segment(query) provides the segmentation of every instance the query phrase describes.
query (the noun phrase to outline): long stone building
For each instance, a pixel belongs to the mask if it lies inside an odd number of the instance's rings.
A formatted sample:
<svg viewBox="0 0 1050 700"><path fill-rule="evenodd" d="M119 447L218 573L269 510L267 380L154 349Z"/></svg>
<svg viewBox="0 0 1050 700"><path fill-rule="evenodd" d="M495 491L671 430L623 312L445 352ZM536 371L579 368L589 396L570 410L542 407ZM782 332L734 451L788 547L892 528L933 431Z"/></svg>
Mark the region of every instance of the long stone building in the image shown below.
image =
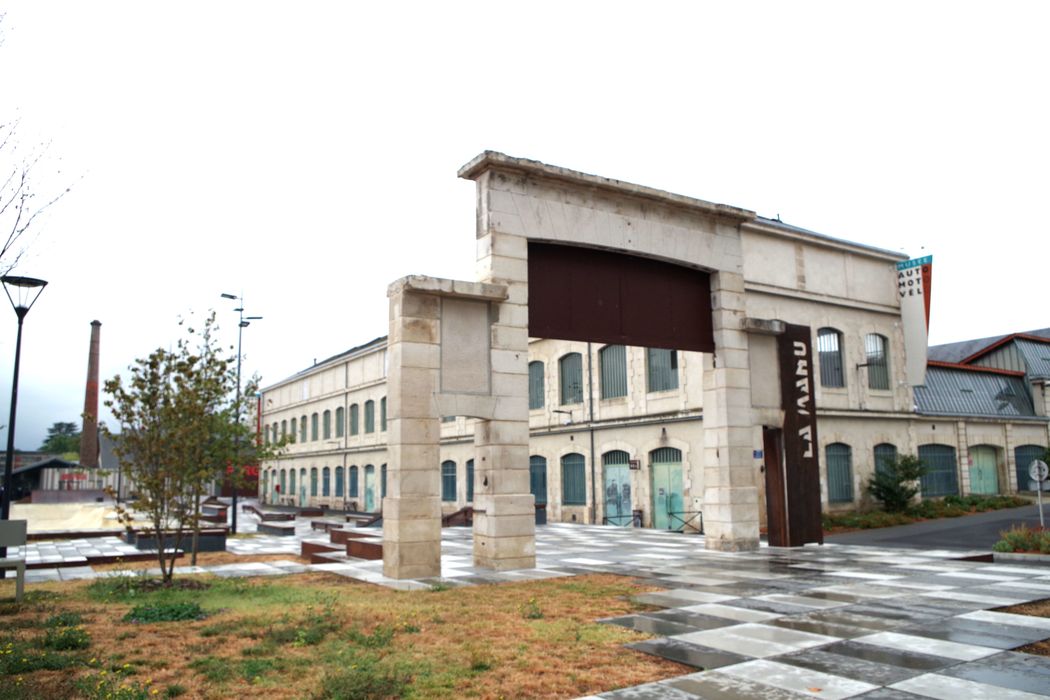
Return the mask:
<svg viewBox="0 0 1050 700"><path fill-rule="evenodd" d="M814 348L821 502L826 510L855 507L865 502L865 484L882 460L906 453L920 455L931 469L922 483L923 496L1008 493L1028 490L1027 465L1050 445L1050 330L931 347L925 387L908 385L896 266L907 256L822 235L773 220L755 217L740 225L747 317L791 320L811 327ZM528 346L530 484L542 520L700 530L704 509L704 455L703 354L696 352L532 338ZM265 440L290 440L281 457L264 464L259 478L262 501L379 511L386 491L387 343L383 336L318 363L265 389L260 402ZM473 503L474 483L473 419L448 415L442 419L440 461L442 511L449 513ZM749 369L754 427L754 482L764 499L762 427L782 421L777 365L753 360ZM756 333L748 336L752 359L772 355L773 337Z"/></svg>

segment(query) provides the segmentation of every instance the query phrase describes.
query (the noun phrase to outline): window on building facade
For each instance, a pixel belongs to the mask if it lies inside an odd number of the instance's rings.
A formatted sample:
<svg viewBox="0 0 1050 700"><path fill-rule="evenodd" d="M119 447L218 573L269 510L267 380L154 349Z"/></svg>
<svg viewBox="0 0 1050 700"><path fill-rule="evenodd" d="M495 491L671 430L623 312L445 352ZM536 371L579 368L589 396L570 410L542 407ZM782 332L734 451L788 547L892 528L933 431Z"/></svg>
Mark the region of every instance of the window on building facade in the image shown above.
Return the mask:
<svg viewBox="0 0 1050 700"><path fill-rule="evenodd" d="M920 479L921 490L923 498L945 496L958 494L958 468L955 450L953 446L938 444L928 444L918 446L917 456L926 465L926 472Z"/></svg>
<svg viewBox="0 0 1050 700"><path fill-rule="evenodd" d="M295 442L296 438L297 426L297 421L295 417L290 420L290 433L291 441Z"/></svg>
<svg viewBox="0 0 1050 700"><path fill-rule="evenodd" d="M310 470L310 496L315 498L318 494L318 471L316 467L312 467Z"/></svg>
<svg viewBox="0 0 1050 700"><path fill-rule="evenodd" d="M842 443L833 443L826 446L826 457L828 481L828 499L830 503L838 503L853 502L853 486L851 449L849 445Z"/></svg>
<svg viewBox="0 0 1050 700"><path fill-rule="evenodd" d="M450 423L455 422L456 418L456 416L442 416L441 418L441 422L444 423Z"/></svg>
<svg viewBox="0 0 1050 700"><path fill-rule="evenodd" d="M600 390L602 399L622 397L627 395L627 381L626 350L624 345L609 345L600 349L599 354L600 376Z"/></svg>
<svg viewBox="0 0 1050 700"><path fill-rule="evenodd" d="M387 464L381 464L380 473L380 497L385 499L387 492Z"/></svg>
<svg viewBox="0 0 1050 700"><path fill-rule="evenodd" d="M582 357L580 353L569 353L559 359L560 405L582 404L583 398Z"/></svg>
<svg viewBox="0 0 1050 700"><path fill-rule="evenodd" d="M292 469L289 474L289 495L296 496L296 470Z"/></svg>
<svg viewBox="0 0 1050 700"><path fill-rule="evenodd" d="M359 434L359 404L352 404L350 407L350 414L349 418L350 424L349 429L351 437Z"/></svg>
<svg viewBox="0 0 1050 700"><path fill-rule="evenodd" d="M300 433L299 442L303 443L307 442L308 430L307 419L307 415L302 415L300 421ZM293 439L296 436L292 435Z"/></svg>
<svg viewBox="0 0 1050 700"><path fill-rule="evenodd" d="M868 334L865 339L866 359L869 389L886 390L890 389L889 367L887 350L888 342L886 337L878 334Z"/></svg>
<svg viewBox="0 0 1050 700"><path fill-rule="evenodd" d="M319 437L319 414L314 412L311 416L311 426L310 439L313 441L317 441Z"/></svg>
<svg viewBox="0 0 1050 700"><path fill-rule="evenodd" d="M818 358L820 370L821 385L825 387L845 387L842 334L834 328L820 328L818 332Z"/></svg>
<svg viewBox="0 0 1050 700"><path fill-rule="evenodd" d="M1023 445L1015 448L1015 464L1018 490L1029 490L1031 480L1029 470L1032 461L1037 460L1045 460L1046 448L1039 445Z"/></svg>
<svg viewBox="0 0 1050 700"><path fill-rule="evenodd" d="M451 460L446 460L441 464L442 484L442 501L449 502L454 502L456 499L456 463Z"/></svg>
<svg viewBox="0 0 1050 700"><path fill-rule="evenodd" d="M322 471L322 496L327 497L331 496L331 484L330 482L331 472L329 467L325 466Z"/></svg>
<svg viewBox="0 0 1050 700"><path fill-rule="evenodd" d="M544 394L545 390L544 363L540 361L533 361L528 364L529 374L529 409L539 409L544 407Z"/></svg>
<svg viewBox="0 0 1050 700"><path fill-rule="evenodd" d="M281 437L283 438L286 436L287 432L287 421L282 419L281 424Z"/></svg>
<svg viewBox="0 0 1050 700"><path fill-rule="evenodd" d="M359 493L358 484L358 466L350 466L349 469L348 497L358 497Z"/></svg>
<svg viewBox="0 0 1050 700"><path fill-rule="evenodd" d="M647 379L649 392L671 391L678 388L679 384L678 377L678 364L677 351L673 350L648 348L647 353Z"/></svg>
<svg viewBox="0 0 1050 700"><path fill-rule="evenodd" d="M269 426L264 426L263 432L263 436L264 444L269 445L271 442L271 434Z"/></svg>
<svg viewBox="0 0 1050 700"><path fill-rule="evenodd" d="M335 469L335 497L340 498L344 497L345 490L344 486L344 468L338 465Z"/></svg>
<svg viewBox="0 0 1050 700"><path fill-rule="evenodd" d="M380 401L380 431L387 431L387 401L386 397L382 397Z"/></svg>
<svg viewBox="0 0 1050 700"><path fill-rule="evenodd" d="M322 415L322 431L323 439L327 440L331 438L331 410L325 410Z"/></svg>
<svg viewBox="0 0 1050 700"><path fill-rule="evenodd" d="M562 505L586 505L586 499L585 459L583 455L578 453L572 453L561 457L562 479Z"/></svg>
<svg viewBox="0 0 1050 700"><path fill-rule="evenodd" d="M367 400L364 405L364 433L375 433L375 405L373 400Z"/></svg>
<svg viewBox="0 0 1050 700"><path fill-rule="evenodd" d="M286 470L281 470L280 475L280 491L282 495L288 493L287 486L287 475ZM293 478L293 488L294 486L294 476Z"/></svg>
<svg viewBox="0 0 1050 700"><path fill-rule="evenodd" d="M469 459L466 464L466 499L468 502L472 502L474 498L474 459Z"/></svg>
<svg viewBox="0 0 1050 700"><path fill-rule="evenodd" d="M874 446L874 460L876 473L886 473L890 471L890 466L896 462L897 458L897 449L895 445L887 443L882 443Z"/></svg>
<svg viewBox="0 0 1050 700"><path fill-rule="evenodd" d="M530 491L534 497L536 505L545 505L547 502L547 464L545 457L534 455L530 457Z"/></svg>
<svg viewBox="0 0 1050 700"><path fill-rule="evenodd" d="M335 414L335 436L338 438L344 436L345 430L345 411L343 407L337 407Z"/></svg>

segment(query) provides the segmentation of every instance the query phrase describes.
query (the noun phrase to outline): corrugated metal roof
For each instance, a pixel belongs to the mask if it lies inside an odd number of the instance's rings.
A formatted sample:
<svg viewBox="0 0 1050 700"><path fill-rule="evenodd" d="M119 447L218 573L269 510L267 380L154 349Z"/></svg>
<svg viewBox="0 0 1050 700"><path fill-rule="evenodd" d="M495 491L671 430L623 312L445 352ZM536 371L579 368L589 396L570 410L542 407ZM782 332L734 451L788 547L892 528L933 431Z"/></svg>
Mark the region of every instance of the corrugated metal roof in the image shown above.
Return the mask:
<svg viewBox="0 0 1050 700"><path fill-rule="evenodd" d="M1002 374L959 370L931 366L927 368L926 385L913 389L918 413L930 415L949 415L1003 417L1036 417L1024 378Z"/></svg>
<svg viewBox="0 0 1050 700"><path fill-rule="evenodd" d="M1001 342L1015 334L1006 334L933 346L928 348L928 359L949 362L959 362L974 355L987 348ZM1050 338L1050 328L1046 328L1028 331L1020 334Z"/></svg>
<svg viewBox="0 0 1050 700"><path fill-rule="evenodd" d="M1027 373L1030 378L1050 378L1050 343L1044 343L1028 339L1018 338L1015 343L1027 366Z"/></svg>

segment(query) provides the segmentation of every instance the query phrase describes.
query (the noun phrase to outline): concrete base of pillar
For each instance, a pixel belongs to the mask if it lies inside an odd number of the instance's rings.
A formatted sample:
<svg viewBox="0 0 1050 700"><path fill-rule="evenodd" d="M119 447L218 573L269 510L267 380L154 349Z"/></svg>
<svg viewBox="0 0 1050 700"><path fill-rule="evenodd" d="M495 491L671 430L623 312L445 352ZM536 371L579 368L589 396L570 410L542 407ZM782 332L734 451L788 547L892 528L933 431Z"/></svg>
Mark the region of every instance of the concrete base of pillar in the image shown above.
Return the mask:
<svg viewBox="0 0 1050 700"><path fill-rule="evenodd" d="M474 566L500 571L529 568L535 568L535 518L534 499L532 495L502 495L498 496L478 496L475 500L474 523Z"/></svg>
<svg viewBox="0 0 1050 700"><path fill-rule="evenodd" d="M438 497L414 497L410 498L385 498L383 502L383 572L386 577L397 579L410 579L441 576L441 503Z"/></svg>

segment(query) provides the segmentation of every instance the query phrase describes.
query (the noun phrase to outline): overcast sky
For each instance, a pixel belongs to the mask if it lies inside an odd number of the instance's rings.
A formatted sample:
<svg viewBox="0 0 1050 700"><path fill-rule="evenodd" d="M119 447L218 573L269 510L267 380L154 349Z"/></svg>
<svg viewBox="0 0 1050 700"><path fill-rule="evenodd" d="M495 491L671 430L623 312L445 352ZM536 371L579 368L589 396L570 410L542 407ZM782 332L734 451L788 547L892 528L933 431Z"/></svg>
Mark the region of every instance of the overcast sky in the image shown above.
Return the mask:
<svg viewBox="0 0 1050 700"><path fill-rule="evenodd" d="M474 279L474 183L456 178L459 167L485 148L737 206L832 236L935 259L931 343L939 343L1050 326L1047 309L1050 131L1050 4L1037 2L709 3L519 2L515 3L187 2L4 2L0 56L0 122L19 120L17 145L23 152L50 143L35 175L41 195L74 186L37 224L18 273L51 282L25 321L16 445L35 450L54 421L80 421L91 319L101 320L102 378L124 372L131 361L175 340L179 315L217 309L228 342L236 342L236 315L221 293L244 294L247 314L265 316L244 332L245 370L273 383L328 356L386 333L388 283L409 273ZM14 312L0 313L0 395L6 418L17 325Z"/></svg>

